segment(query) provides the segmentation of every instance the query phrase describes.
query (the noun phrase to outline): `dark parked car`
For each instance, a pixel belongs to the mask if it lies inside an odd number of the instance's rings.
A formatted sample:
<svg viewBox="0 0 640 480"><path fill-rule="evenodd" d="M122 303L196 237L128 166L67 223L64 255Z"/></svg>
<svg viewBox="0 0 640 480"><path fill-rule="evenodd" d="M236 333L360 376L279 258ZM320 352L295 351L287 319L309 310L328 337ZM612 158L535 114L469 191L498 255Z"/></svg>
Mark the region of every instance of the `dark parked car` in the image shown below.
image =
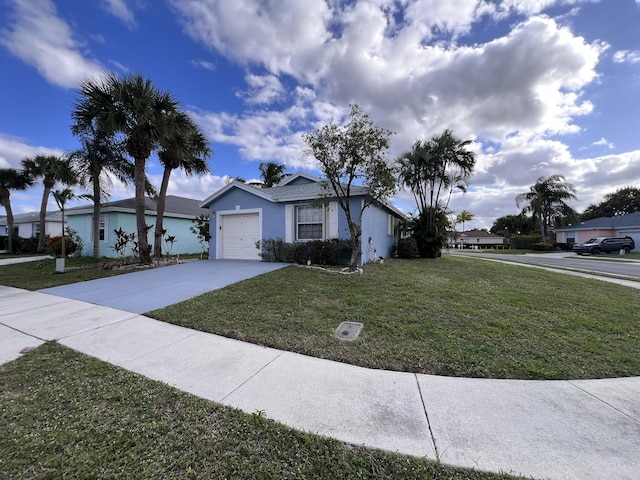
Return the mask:
<svg viewBox="0 0 640 480"><path fill-rule="evenodd" d="M621 250L624 250L626 254L635 249L635 245L634 240L630 237L627 236L623 237L597 237L589 240L583 244L577 244L573 246L573 251L579 255L587 253L591 254L608 253L614 252L617 253Z"/></svg>

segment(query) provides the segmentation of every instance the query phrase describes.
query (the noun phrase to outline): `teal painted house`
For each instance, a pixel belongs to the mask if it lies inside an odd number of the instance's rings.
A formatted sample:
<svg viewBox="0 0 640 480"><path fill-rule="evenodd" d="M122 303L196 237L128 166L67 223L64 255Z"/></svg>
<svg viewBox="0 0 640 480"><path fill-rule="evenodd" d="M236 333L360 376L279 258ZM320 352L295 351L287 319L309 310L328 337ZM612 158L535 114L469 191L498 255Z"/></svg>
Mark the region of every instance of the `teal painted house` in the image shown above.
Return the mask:
<svg viewBox="0 0 640 480"><path fill-rule="evenodd" d="M349 239L349 232L346 216L336 201L329 198L319 206L317 200L324 197L325 191L319 178L303 173L298 173L285 179L274 187L262 188L235 181L231 182L204 200L200 206L208 209L209 213L211 234L209 259L228 259L261 260L256 244L259 240L280 238L287 242L299 242L337 238ZM399 223L404 216L402 212L389 203L373 203L363 211L360 264L381 257L390 257L397 240ZM353 186L351 192L352 212L359 212L363 201L367 198L367 188Z"/></svg>
<svg viewBox="0 0 640 480"><path fill-rule="evenodd" d="M176 241L171 248L170 254L180 254L201 253L203 248L200 244L195 234L189 230L194 225L192 220L203 214L208 214L208 210L199 207L200 201L176 196L167 196L163 224L167 234L176 237ZM135 198L131 198L107 203L101 205L100 226L100 256L116 258L118 256L113 247L116 241L114 230L121 228L128 233L136 233ZM65 215L69 227L77 232L84 242L84 247L82 255L91 256L93 252L92 223L93 213L93 205L87 205L66 210ZM145 197L145 204L146 224L155 226L156 218L156 202ZM153 227L147 236L151 245L155 237ZM170 247L167 243L163 241L163 252L167 252Z"/></svg>

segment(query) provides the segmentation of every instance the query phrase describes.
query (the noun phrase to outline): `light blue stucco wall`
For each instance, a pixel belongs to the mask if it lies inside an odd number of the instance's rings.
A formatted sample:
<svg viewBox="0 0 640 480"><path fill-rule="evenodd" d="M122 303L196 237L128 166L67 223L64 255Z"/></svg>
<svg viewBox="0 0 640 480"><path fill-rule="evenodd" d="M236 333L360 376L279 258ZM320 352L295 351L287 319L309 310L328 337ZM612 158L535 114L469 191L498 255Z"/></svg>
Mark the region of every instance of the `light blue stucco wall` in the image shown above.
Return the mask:
<svg viewBox="0 0 640 480"><path fill-rule="evenodd" d="M164 216L163 225L168 235L176 236L176 241L171 250L171 255L180 254L200 253L202 249L195 234L190 231L190 227L194 225L191 219ZM134 213L116 212L103 212L107 220L105 231L105 239L100 242L100 256L114 258L119 255L112 249L116 241L115 229L121 228L128 233L137 233L136 218ZM69 227L77 232L84 242L83 255L89 256L93 255L93 242L91 238L91 214L86 214L70 215L67 219ZM145 220L148 225L155 225L156 215L146 215ZM148 240L151 245L154 240L154 227L148 233ZM163 240L163 253L167 252L169 247ZM126 255L132 254L130 248Z"/></svg>
<svg viewBox="0 0 640 480"><path fill-rule="evenodd" d="M388 225L389 219L389 212L375 205L371 205L363 212L362 233L362 264L373 260L377 257L381 257L388 258L392 256L395 243L395 235L389 235Z"/></svg>

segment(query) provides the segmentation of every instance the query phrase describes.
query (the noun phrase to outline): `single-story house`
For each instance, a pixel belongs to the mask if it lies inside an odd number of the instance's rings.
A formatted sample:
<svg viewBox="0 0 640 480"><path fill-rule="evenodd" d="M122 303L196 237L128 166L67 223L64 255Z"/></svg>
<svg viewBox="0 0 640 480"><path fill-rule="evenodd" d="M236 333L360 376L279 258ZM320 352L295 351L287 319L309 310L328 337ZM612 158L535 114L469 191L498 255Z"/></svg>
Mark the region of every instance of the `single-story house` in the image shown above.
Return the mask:
<svg viewBox="0 0 640 480"><path fill-rule="evenodd" d="M473 229L468 231L460 232L456 232L449 237L449 245L459 248L492 248L503 247L505 243L505 238L501 236L493 234L484 230Z"/></svg>
<svg viewBox="0 0 640 480"><path fill-rule="evenodd" d="M628 236L633 238L636 246L635 251L640 251L640 212L635 212L630 214L611 217L601 217L585 221L575 225L571 225L555 229L556 239L556 243L584 243L592 238L610 236Z"/></svg>
<svg viewBox="0 0 640 480"><path fill-rule="evenodd" d="M27 238L38 237L40 230L40 212L27 212L29 213L13 214L14 222L14 235L23 238ZM45 234L51 237L62 235L62 216L60 211L48 213L45 218ZM7 225L7 217L3 215L0 219L0 235L4 236L8 234ZM67 223L65 217L65 224Z"/></svg>
<svg viewBox="0 0 640 480"><path fill-rule="evenodd" d="M209 210L211 240L209 257L213 259L234 259L257 260L261 259L256 243L263 239L281 239L287 242L301 242L319 239L350 238L346 216L335 199L328 198L321 206L317 202L326 192L319 178L305 173L298 173L286 178L274 187L262 188L235 181L228 184L203 201L200 206ZM364 212L362 220L361 251L360 263L365 263L380 257L390 257L397 239L399 222L405 215L394 206L387 202L371 204ZM362 204L368 193L366 188L354 186L351 191L352 212L359 212Z"/></svg>
<svg viewBox="0 0 640 480"><path fill-rule="evenodd" d="M208 215L208 210L199 207L200 201L182 197L168 195L166 199L165 212L163 218L163 226L168 235L176 237L176 241L171 248L171 254L185 254L202 252L202 248L196 235L190 231L190 227L194 226L193 220L200 215ZM110 202L101 205L100 223L100 255L113 258L119 256L113 248L116 241L116 236L114 231L120 228L127 233L137 233L137 228L135 210L135 198L126 199ZM84 242L82 255L93 255L93 237L92 232L93 204L66 209L65 214L69 227L75 231ZM146 223L155 227L156 217L156 202L149 198L145 198L145 215ZM154 227L148 234L148 240L151 245L154 240ZM163 245L163 252L168 250L169 245Z"/></svg>

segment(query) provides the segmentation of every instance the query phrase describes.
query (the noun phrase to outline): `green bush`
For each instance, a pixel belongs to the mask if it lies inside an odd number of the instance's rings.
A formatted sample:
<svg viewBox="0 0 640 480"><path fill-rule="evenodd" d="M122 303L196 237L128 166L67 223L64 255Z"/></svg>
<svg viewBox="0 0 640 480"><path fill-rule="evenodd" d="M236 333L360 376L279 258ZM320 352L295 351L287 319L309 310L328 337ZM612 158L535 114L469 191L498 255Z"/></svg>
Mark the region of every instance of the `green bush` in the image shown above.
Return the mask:
<svg viewBox="0 0 640 480"><path fill-rule="evenodd" d="M7 241L7 236L1 235L0 236L0 250L5 250L8 248L7 245L8 239Z"/></svg>
<svg viewBox="0 0 640 480"><path fill-rule="evenodd" d="M58 257L62 255L62 236L57 236L49 239L48 243L46 245L46 252L51 255L57 256ZM69 237L65 237L65 257L72 254L77 250L77 245Z"/></svg>
<svg viewBox="0 0 640 480"><path fill-rule="evenodd" d="M538 242L540 243L535 243L531 245L531 249L535 251L553 251L555 250L555 246L554 244L546 243Z"/></svg>
<svg viewBox="0 0 640 480"><path fill-rule="evenodd" d="M419 253L417 243L414 238L404 238L399 240L396 249L396 253L399 258L410 259L419 258Z"/></svg>
<svg viewBox="0 0 640 480"><path fill-rule="evenodd" d="M280 238L267 239L257 242L257 247L261 250L260 255L263 261L272 262L297 263L304 264L309 263L321 265L340 265L349 264L351 253L350 241L343 239L316 240L305 242L295 242L291 243L285 242Z"/></svg>
<svg viewBox="0 0 640 480"><path fill-rule="evenodd" d="M510 237L510 244L511 248L518 249L533 249L533 245L536 244L542 243L542 237L539 235L519 235Z"/></svg>
<svg viewBox="0 0 640 480"><path fill-rule="evenodd" d="M13 241L13 247L14 253L19 254L33 254L37 253L38 242L38 238L34 237L26 238L14 236Z"/></svg>

